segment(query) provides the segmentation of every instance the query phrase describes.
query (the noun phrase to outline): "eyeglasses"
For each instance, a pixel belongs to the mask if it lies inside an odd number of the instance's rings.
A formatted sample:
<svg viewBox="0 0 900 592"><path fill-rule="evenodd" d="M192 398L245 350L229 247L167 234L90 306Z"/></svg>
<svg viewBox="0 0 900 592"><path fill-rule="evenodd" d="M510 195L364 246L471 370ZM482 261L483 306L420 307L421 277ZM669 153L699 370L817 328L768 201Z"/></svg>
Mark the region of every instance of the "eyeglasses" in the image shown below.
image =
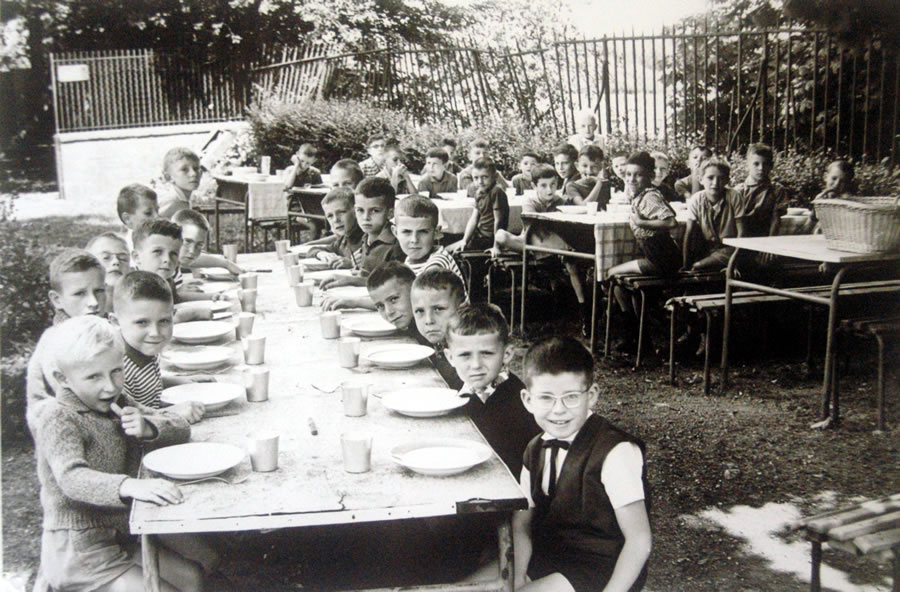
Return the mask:
<svg viewBox="0 0 900 592"><path fill-rule="evenodd" d="M571 409L577 407L583 402L584 396L588 391L577 392L565 394L559 397L548 395L532 395L531 400L532 404L537 408L544 410L550 410L554 408L557 401L561 401L566 408Z"/></svg>

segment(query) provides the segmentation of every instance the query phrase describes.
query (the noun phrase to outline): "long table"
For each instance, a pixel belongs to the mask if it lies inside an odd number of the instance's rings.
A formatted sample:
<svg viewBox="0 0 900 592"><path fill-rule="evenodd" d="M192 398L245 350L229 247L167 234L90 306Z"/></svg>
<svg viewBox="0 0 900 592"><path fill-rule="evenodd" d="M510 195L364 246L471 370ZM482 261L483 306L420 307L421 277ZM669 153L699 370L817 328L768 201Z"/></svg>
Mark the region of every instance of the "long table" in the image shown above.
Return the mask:
<svg viewBox="0 0 900 592"><path fill-rule="evenodd" d="M444 386L437 372L426 363L407 370L386 370L364 365L354 370L337 366L337 341L321 339L318 307L297 308L280 261L271 253L240 256L239 263L250 268L272 268L273 272L260 274L254 335L266 335L265 366L271 371L268 402L231 404L232 414L206 419L192 426L192 441L227 442L244 448L247 433L258 428L280 432L279 468L271 473L251 473L248 457L231 473L250 477L237 485L212 482L183 486L184 504L159 507L139 501L133 505L130 522L132 532L142 536L146 591L159 590L158 553L154 536L171 533L202 533L343 524L486 512L502 515L499 528L501 568L497 581L481 584L440 585L441 590L512 590L511 512L528 506L515 478L497 456L463 474L440 479L408 472L390 459L390 449L400 443L424 438L455 437L485 442L472 421L458 413L438 418L416 419L393 414L380 404L380 395L399 388ZM346 473L342 466L340 438L342 432L360 430L373 435L372 471L361 474ZM353 378L374 384L366 417L344 417L339 382ZM218 380L240 382L241 366L236 366L220 376ZM363 340L362 355L377 345L399 339ZM308 424L312 418L319 432L313 436Z"/></svg>
<svg viewBox="0 0 900 592"><path fill-rule="evenodd" d="M215 238L216 251L219 247L220 235L219 216L223 213L244 213L244 244L247 251L251 251L252 227L255 220L287 219L287 204L283 192L283 183L279 176L268 176L264 179L254 176L236 174L230 175L214 174L217 185L217 192L214 200Z"/></svg>

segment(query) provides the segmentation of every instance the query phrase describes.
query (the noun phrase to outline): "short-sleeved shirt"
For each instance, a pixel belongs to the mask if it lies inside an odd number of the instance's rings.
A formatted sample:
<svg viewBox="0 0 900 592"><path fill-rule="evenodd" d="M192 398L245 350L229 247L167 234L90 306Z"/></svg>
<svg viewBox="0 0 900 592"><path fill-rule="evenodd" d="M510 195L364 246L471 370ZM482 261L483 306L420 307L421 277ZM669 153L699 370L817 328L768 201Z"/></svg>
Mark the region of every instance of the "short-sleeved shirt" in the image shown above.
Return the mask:
<svg viewBox="0 0 900 592"><path fill-rule="evenodd" d="M788 199L788 193L786 188L780 184L771 182L759 183L751 183L747 180L733 188L737 195L738 205L736 217L743 220L746 226L746 236L768 236L770 231L773 218L781 216L786 210Z"/></svg>
<svg viewBox="0 0 900 592"><path fill-rule="evenodd" d="M697 192L687 200L687 218L698 223L704 238L713 247L721 246L723 238L732 238L737 236L736 219L737 195L732 189L727 188L723 199L716 203L712 203L708 198L705 191Z"/></svg>
<svg viewBox="0 0 900 592"><path fill-rule="evenodd" d="M354 255L355 259L364 273L369 274L377 267L383 263L395 260L401 261L405 259L405 255L392 232L386 227L379 237L370 242L370 238L368 235L364 236L359 250Z"/></svg>
<svg viewBox="0 0 900 592"><path fill-rule="evenodd" d="M465 282L462 274L456 262L450 253L441 245L434 249L426 260L419 263L411 263L408 258L403 263L412 270L416 276L431 268L448 269Z"/></svg>
<svg viewBox="0 0 900 592"><path fill-rule="evenodd" d="M631 204L633 212L643 219L648 220L663 220L675 217L675 213L667 204L662 194L655 187L650 187L645 189L637 196L633 198ZM654 230L640 227L631 222L629 222L633 235L638 239L649 239L659 233L668 234L667 230Z"/></svg>
<svg viewBox="0 0 900 592"><path fill-rule="evenodd" d="M528 190L534 189L534 184L530 175L526 175L521 173L514 175L510 182L516 191L516 195L521 195Z"/></svg>
<svg viewBox="0 0 900 592"><path fill-rule="evenodd" d="M302 187L308 185L317 185L322 184L323 180L322 179L321 172L315 167L310 166L296 174L293 184L293 187Z"/></svg>
<svg viewBox="0 0 900 592"><path fill-rule="evenodd" d="M382 172L384 168L383 164L378 164L370 157L359 163L360 168L365 176L375 176Z"/></svg>
<svg viewBox="0 0 900 592"><path fill-rule="evenodd" d="M505 230L508 226L509 214L509 206L507 196L504 189L495 184L495 185L485 192L476 196L476 205L479 215L475 236L493 238L495 231L495 216L499 217L497 228Z"/></svg>
<svg viewBox="0 0 900 592"><path fill-rule="evenodd" d="M473 184L472 169L472 165L470 164L459 172L457 176L458 180L458 189L462 190L463 189L467 190L469 197L475 197L475 189ZM506 188L508 186L508 182L498 172L496 175L496 185L502 188Z"/></svg>
<svg viewBox="0 0 900 592"><path fill-rule="evenodd" d="M316 248L324 249L326 251L352 260L354 254L360 249L361 245L365 238L365 233L360 227L355 226L353 231L348 235L332 235L328 241L315 245Z"/></svg>
<svg viewBox="0 0 900 592"><path fill-rule="evenodd" d="M564 193L567 203L574 203L576 199L584 200L594 188L597 182L597 177L580 177L565 184Z"/></svg>
<svg viewBox="0 0 900 592"><path fill-rule="evenodd" d="M458 182L455 175L446 170L440 180L436 180L430 175L423 176L419 183L418 192L422 194L427 194L431 199L439 198L438 193L447 193L456 192L458 187Z"/></svg>
<svg viewBox="0 0 900 592"><path fill-rule="evenodd" d="M690 174L675 181L674 186L674 191L680 196L688 195L692 196L703 189L700 183Z"/></svg>
<svg viewBox="0 0 900 592"><path fill-rule="evenodd" d="M126 343L123 364L124 382L123 393L145 406L153 408L159 408L159 399L163 389L160 368L157 356L147 356Z"/></svg>
<svg viewBox="0 0 900 592"><path fill-rule="evenodd" d="M522 204L522 213L539 213L548 212L556 210L557 206L567 203L559 194L553 193L545 200L540 198L536 195L525 197Z"/></svg>

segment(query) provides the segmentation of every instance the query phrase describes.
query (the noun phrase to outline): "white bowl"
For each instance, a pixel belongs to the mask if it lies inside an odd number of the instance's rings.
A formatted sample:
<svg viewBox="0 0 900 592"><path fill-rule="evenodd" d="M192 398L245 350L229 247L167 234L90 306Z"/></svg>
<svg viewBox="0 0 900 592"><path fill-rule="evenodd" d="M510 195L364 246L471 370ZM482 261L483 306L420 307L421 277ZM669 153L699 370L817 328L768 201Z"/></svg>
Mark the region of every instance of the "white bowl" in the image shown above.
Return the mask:
<svg viewBox="0 0 900 592"><path fill-rule="evenodd" d="M461 473L490 459L494 452L489 447L482 443L469 440L454 438L436 438L407 443L396 446L391 451L391 457L396 463L420 474L432 476L447 476Z"/></svg>
<svg viewBox="0 0 900 592"><path fill-rule="evenodd" d="M388 369L410 368L425 360L435 353L431 347L413 344L394 344L379 347L368 352L364 356L371 364Z"/></svg>
<svg viewBox="0 0 900 592"><path fill-rule="evenodd" d="M221 409L233 401L246 396L246 387L232 383L225 383L213 382L211 383L188 383L164 389L160 397L161 402L171 405L175 405L187 402L195 402L202 403L208 411Z"/></svg>
<svg viewBox="0 0 900 592"><path fill-rule="evenodd" d="M377 315L365 315L345 320L342 325L355 334L361 337L382 337L394 334L398 330L395 326ZM334 289L339 291L339 288Z"/></svg>
<svg viewBox="0 0 900 592"><path fill-rule="evenodd" d="M190 321L192 322L176 323L173 327L173 338L183 343L190 344L201 344L215 341L231 333L234 327L231 323L220 321Z"/></svg>
<svg viewBox="0 0 900 592"><path fill-rule="evenodd" d="M215 267L209 267L207 268L196 268L192 270L192 275L199 276L207 280L216 281L234 281L237 277L226 269Z"/></svg>
<svg viewBox="0 0 900 592"><path fill-rule="evenodd" d="M193 480L218 475L232 468L242 462L245 457L245 452L241 448L228 444L205 442L195 442L162 448L152 451L143 458L143 464L147 469L174 479Z"/></svg>
<svg viewBox="0 0 900 592"><path fill-rule="evenodd" d="M436 387L423 387L398 390L383 395L381 401L384 406L390 410L400 414L412 417L424 418L445 415L467 404L469 399L465 397L460 397L457 391L452 389Z"/></svg>
<svg viewBox="0 0 900 592"><path fill-rule="evenodd" d="M163 351L162 358L168 363L186 370L202 370L214 368L228 362L232 357L234 352L230 348L219 346L205 346L185 350Z"/></svg>

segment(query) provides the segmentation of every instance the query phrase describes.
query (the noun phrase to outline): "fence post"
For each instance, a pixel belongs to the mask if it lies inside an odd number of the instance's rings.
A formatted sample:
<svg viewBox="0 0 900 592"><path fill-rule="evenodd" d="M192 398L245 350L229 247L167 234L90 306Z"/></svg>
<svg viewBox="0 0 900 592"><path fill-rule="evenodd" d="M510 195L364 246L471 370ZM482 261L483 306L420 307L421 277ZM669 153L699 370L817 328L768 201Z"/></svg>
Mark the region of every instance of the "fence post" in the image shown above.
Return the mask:
<svg viewBox="0 0 900 592"><path fill-rule="evenodd" d="M609 59L607 38L604 34L603 41L603 75L602 82L603 93L606 100L606 111L607 134L612 135L611 107L611 103L609 79Z"/></svg>

